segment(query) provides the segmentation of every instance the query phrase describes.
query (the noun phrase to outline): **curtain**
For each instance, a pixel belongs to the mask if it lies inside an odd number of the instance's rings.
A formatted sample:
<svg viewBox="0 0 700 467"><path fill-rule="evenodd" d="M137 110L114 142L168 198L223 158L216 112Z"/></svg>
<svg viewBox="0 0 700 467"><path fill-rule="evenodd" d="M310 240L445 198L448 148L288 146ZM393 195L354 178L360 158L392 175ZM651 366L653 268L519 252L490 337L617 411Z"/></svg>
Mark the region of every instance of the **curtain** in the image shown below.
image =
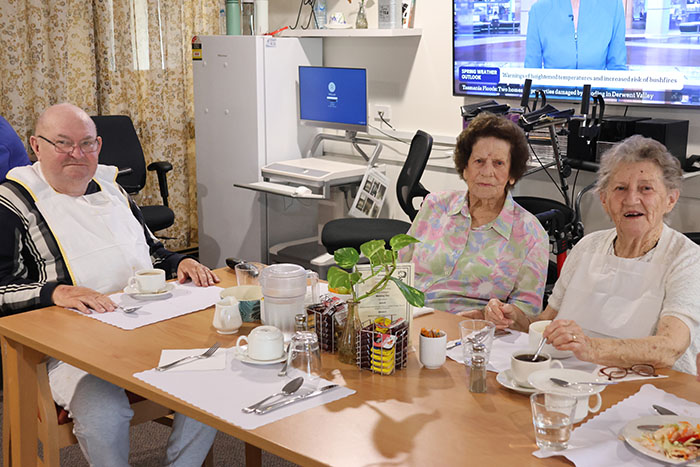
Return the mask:
<svg viewBox="0 0 700 467"><path fill-rule="evenodd" d="M82 108L90 115L128 114L134 122L148 163L159 160L172 162L173 170L168 175L170 205L175 213L175 226L158 233L174 238L165 242L171 250L186 247L198 242L194 132L194 113L191 58L191 40L194 35L218 34L219 12L224 0L0 0L0 38L5 46L0 63L0 112L13 126L27 146L37 116L48 106L62 102L70 102ZM146 188L134 198L139 205L161 204L155 172L149 172Z"/></svg>

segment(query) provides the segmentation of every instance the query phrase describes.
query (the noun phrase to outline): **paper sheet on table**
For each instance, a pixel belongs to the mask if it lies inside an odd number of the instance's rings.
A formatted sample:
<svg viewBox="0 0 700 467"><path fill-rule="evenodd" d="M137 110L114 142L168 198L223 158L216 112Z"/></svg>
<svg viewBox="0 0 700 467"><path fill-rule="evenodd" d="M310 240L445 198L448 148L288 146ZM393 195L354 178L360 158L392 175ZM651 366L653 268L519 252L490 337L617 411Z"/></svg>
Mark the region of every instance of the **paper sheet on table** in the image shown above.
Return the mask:
<svg viewBox="0 0 700 467"><path fill-rule="evenodd" d="M412 307L413 309L412 314L413 312L413 318L416 318L424 315L429 314L434 312L434 309L429 307Z"/></svg>
<svg viewBox="0 0 700 467"><path fill-rule="evenodd" d="M519 331L509 330L511 333L503 336L496 336L493 343L489 360L487 367L487 371L500 372L510 369L511 361L511 355L517 351L529 351L529 343L528 334ZM594 363L582 361L573 356L568 358L559 360L566 369L575 369L598 375L598 369L603 367ZM464 362L462 345L459 345L447 351L447 356L452 359L460 363ZM661 375L646 377L630 373L626 377L617 381L630 381L647 379L666 378L667 376Z"/></svg>
<svg viewBox="0 0 700 467"><path fill-rule="evenodd" d="M356 391L341 386L325 392L321 395L291 404L263 415L242 413L241 409L261 400L268 395L278 392L288 381L303 374L295 369L290 369L286 377L276 376L283 364L261 365L246 364L235 358L235 348L228 349L225 370L198 371L194 373L185 371L169 371L159 372L153 369L134 374L135 377L184 401L244 429L253 429L301 412L351 395ZM322 378L312 382L307 380L297 394L303 394L332 383Z"/></svg>
<svg viewBox="0 0 700 467"><path fill-rule="evenodd" d="M117 293L109 296L112 301L121 306L127 307L134 306L141 306L141 308L131 313L125 313L119 309L109 313L98 313L94 312L86 316L120 328L126 330L130 330L204 309L214 305L219 299L222 288L217 286L199 287L190 282L185 284L174 283L174 287L169 297L161 300L138 300L125 293Z"/></svg>
<svg viewBox="0 0 700 467"><path fill-rule="evenodd" d="M179 371L193 371L216 370L223 370L226 366L227 349L219 349L209 358L194 360L173 367L167 370L172 372ZM166 349L162 350L158 366L165 365L185 357L200 355L207 351L208 348L200 349Z"/></svg>
<svg viewBox="0 0 700 467"><path fill-rule="evenodd" d="M542 458L557 455L563 455L580 467L659 466L659 462L647 457L630 447L617 437L628 422L644 416L656 415L652 408L652 404L658 404L670 409L683 416L696 417L700 410L700 405L672 395L649 384L645 384L638 392L616 404L575 429L572 433L568 450L556 452L538 450L533 453L536 457Z"/></svg>

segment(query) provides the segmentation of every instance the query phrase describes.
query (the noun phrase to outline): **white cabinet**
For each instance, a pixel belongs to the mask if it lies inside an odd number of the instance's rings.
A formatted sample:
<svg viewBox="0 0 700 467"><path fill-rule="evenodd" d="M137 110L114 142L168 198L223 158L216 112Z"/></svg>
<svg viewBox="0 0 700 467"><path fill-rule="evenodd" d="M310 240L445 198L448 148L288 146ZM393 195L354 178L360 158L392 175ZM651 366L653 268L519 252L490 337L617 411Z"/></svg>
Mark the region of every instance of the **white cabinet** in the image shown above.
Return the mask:
<svg viewBox="0 0 700 467"><path fill-rule="evenodd" d="M193 62L194 81L197 199L199 222L199 242L200 260L209 267L222 267L226 257L232 256L253 261L266 261L268 245L291 239L313 235L316 229L316 212L297 203L290 206L289 200L234 187L234 183L247 183L261 180L260 167L271 162L299 158L317 130L299 125L297 105L298 65L322 65L322 39L306 38L273 38L261 36L200 36L202 59Z"/></svg>

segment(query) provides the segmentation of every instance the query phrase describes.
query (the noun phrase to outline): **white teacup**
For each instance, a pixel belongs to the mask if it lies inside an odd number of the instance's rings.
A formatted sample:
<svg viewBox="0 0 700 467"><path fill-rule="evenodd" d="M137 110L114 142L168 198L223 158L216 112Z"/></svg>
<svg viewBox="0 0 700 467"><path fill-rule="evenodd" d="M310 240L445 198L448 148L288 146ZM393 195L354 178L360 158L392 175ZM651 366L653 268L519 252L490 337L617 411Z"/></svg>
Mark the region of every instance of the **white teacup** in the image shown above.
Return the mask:
<svg viewBox="0 0 700 467"><path fill-rule="evenodd" d="M420 336L419 359L425 368L430 369L436 369L441 367L444 363L446 359L446 334L444 331L440 331L440 337L427 337L421 334Z"/></svg>
<svg viewBox="0 0 700 467"><path fill-rule="evenodd" d="M529 347L533 352L537 349L543 333L545 329L552 321L550 320L545 320L543 321L536 321L530 324L528 333ZM558 350L550 344L545 344L541 352L548 354L553 358L558 359L564 359L573 356L573 352Z"/></svg>
<svg viewBox="0 0 700 467"><path fill-rule="evenodd" d="M234 297L229 296L224 298L215 304L215 311L212 324L216 328L218 333L223 334L235 334L242 325L242 318L239 309L239 301Z"/></svg>
<svg viewBox="0 0 700 467"><path fill-rule="evenodd" d="M241 347L241 341L245 340L248 345L247 354L250 359L265 361L276 359L282 357L284 350L284 340L282 332L277 327L264 325L255 328L246 336L241 336L237 339L236 348L239 353L245 353Z"/></svg>
<svg viewBox="0 0 700 467"><path fill-rule="evenodd" d="M539 354L537 361L532 361L534 352L521 350L514 352L511 356L511 375L514 381L519 385L523 387L530 388L534 387L528 381L529 375L536 371L549 369L553 364L563 369L563 364L556 360L552 360L550 355L543 353Z"/></svg>
<svg viewBox="0 0 700 467"><path fill-rule="evenodd" d="M592 413L598 412L600 410L602 403L602 399L600 393L598 393L591 395L585 395L575 396L577 402L574 417L574 424L582 420L587 416L589 412ZM596 397L596 402L594 407L590 407L590 397Z"/></svg>
<svg viewBox="0 0 700 467"><path fill-rule="evenodd" d="M166 287L165 275L165 271L160 269L144 269L136 272L134 276L129 279L128 284L129 287L136 290L141 293L156 293L161 291Z"/></svg>

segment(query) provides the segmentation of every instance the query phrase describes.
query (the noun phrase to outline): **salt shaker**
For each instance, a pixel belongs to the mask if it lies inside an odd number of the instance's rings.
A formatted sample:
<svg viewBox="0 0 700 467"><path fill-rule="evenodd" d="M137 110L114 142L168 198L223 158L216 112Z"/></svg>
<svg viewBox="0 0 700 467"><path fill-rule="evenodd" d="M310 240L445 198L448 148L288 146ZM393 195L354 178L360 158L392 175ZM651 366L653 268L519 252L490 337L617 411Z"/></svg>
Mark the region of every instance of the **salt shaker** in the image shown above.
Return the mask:
<svg viewBox="0 0 700 467"><path fill-rule="evenodd" d="M482 343L474 343L472 349L471 368L469 374L469 384L470 392L477 393L485 393L487 389L486 380L486 368L485 345Z"/></svg>

